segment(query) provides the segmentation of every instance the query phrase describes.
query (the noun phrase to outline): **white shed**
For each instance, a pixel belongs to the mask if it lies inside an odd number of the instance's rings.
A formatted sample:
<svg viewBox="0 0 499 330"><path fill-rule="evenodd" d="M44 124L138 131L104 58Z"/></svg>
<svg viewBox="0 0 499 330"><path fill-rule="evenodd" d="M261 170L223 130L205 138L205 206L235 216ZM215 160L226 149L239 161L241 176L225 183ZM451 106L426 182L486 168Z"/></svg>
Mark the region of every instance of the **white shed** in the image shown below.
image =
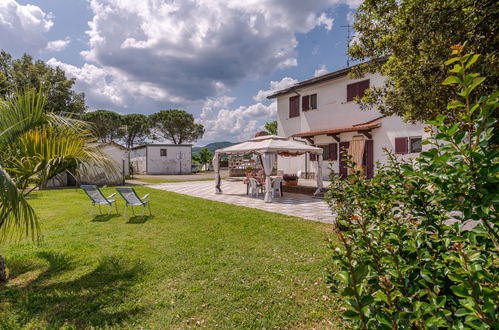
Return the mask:
<svg viewBox="0 0 499 330"><path fill-rule="evenodd" d="M125 147L120 145L115 142L111 141L112 142L102 143L96 146L100 151L113 161L119 173L112 179L105 175L104 170L99 168L92 170L93 174L81 175L80 179L80 183L85 184L108 185L119 185L125 183L125 176L129 175L129 170L128 149ZM77 185L76 179L68 172L64 172L51 179L46 183L45 187L49 188L58 187L73 186Z"/></svg>
<svg viewBox="0 0 499 330"><path fill-rule="evenodd" d="M134 174L147 174L151 175L162 174L191 174L192 154L192 144L147 144L132 148L130 151L130 163L133 170Z"/></svg>

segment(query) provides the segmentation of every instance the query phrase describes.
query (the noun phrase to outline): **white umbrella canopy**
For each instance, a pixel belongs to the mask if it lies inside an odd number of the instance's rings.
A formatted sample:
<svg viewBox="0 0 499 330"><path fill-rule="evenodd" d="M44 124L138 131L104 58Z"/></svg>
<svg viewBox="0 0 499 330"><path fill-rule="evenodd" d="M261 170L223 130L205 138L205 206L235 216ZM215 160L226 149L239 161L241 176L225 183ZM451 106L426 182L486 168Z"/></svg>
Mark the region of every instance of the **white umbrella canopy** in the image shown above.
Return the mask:
<svg viewBox="0 0 499 330"><path fill-rule="evenodd" d="M305 153L322 154L323 150L317 147L307 145L306 143L274 135L267 135L254 138L242 143L214 151L216 154L239 155L243 155L252 153L257 154L271 153L286 156L300 155Z"/></svg>
<svg viewBox="0 0 499 330"><path fill-rule="evenodd" d="M245 142L225 148L216 150L213 162L216 175L215 179L216 183L216 194L222 193L221 186L221 180L219 172L219 163L220 155L224 154L229 155L239 155L256 154L260 155L265 172L265 183L266 187L265 202L272 202L273 197L271 193L271 183L270 174L277 155L286 156L296 156L308 153L319 155L317 156L318 169L316 175L317 185L317 189L316 193L318 193L322 187L322 157L323 149L318 147L310 146L303 142L274 135L267 135L253 138Z"/></svg>

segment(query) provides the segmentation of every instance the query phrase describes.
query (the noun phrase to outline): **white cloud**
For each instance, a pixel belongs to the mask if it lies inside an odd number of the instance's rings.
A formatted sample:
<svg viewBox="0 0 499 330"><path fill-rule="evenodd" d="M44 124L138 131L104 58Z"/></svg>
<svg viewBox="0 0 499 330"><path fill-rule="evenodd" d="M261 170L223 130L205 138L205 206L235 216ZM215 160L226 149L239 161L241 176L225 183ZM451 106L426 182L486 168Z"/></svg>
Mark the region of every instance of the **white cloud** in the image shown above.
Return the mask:
<svg viewBox="0 0 499 330"><path fill-rule="evenodd" d="M1 42L0 47L16 56L26 53L35 54L44 49L47 44L45 33L48 32L53 25L52 16L46 13L39 7L31 4L21 5L14 0L2 0L0 3L0 38Z"/></svg>
<svg viewBox="0 0 499 330"><path fill-rule="evenodd" d="M152 83L135 81L118 70L111 68L101 68L91 64L85 63L81 68L68 64L59 61L54 58L47 60L48 65L62 68L68 77L76 79L76 90L85 91L87 99L91 99L94 106L109 108L110 105L126 108L146 98L156 101L167 101L176 103L187 101L169 94L164 90Z"/></svg>
<svg viewBox="0 0 499 330"><path fill-rule="evenodd" d="M136 82L145 82L153 84L167 94L191 101L197 101L223 93L245 79L266 76L278 69L298 65L296 50L296 33L306 33L319 25L330 31L334 20L324 11L341 3L354 6L357 1L345 0L288 1L276 0L195 0L173 1L90 0L90 8L95 13L87 32L89 39L89 49L80 53L87 61L96 63L110 74L114 70Z"/></svg>
<svg viewBox="0 0 499 330"><path fill-rule="evenodd" d="M64 50L69 44L71 39L67 38L63 40L56 40L48 42L47 46L45 48L46 51L53 52L58 52Z"/></svg>
<svg viewBox="0 0 499 330"><path fill-rule="evenodd" d="M299 82L297 80L290 77L285 77L278 81L271 81L270 84L270 89L266 90L259 90L257 94L252 98L256 101L262 101L266 100L267 96L268 96L279 90L281 90L292 86Z"/></svg>
<svg viewBox="0 0 499 330"><path fill-rule="evenodd" d="M266 121L274 120L276 115L277 108L275 102L266 105L259 102L250 106L241 106L232 110L224 108L220 109L216 115L212 115L208 118L198 118L197 121L205 126L205 134L202 140L211 141L229 140L234 142L244 141L254 136L256 132L262 130L263 126Z"/></svg>
<svg viewBox="0 0 499 330"><path fill-rule="evenodd" d="M316 20L317 25L324 25L326 29L326 30L331 31L331 30L333 26L334 19L330 17L325 13L323 12Z"/></svg>
<svg viewBox="0 0 499 330"><path fill-rule="evenodd" d="M329 73L329 71L326 66L325 64L321 64L318 69L316 69L314 73L314 77L317 77Z"/></svg>

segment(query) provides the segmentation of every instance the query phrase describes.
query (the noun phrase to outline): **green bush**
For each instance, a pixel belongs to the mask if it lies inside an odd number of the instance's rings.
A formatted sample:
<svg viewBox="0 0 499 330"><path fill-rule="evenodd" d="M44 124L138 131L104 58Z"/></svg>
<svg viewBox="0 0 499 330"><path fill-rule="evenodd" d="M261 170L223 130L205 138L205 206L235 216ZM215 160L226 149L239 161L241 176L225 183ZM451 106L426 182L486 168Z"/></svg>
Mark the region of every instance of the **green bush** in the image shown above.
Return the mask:
<svg viewBox="0 0 499 330"><path fill-rule="evenodd" d="M474 98L472 91L486 79L467 71L479 58L478 54L463 54L461 45L452 47L453 57L444 64L453 66L451 74L442 84L457 86L457 98L447 106L459 110L461 122L448 124L445 116L440 116L425 128L431 135L424 143L429 147L416 160L405 162L398 161L390 152L388 163L378 167L376 177L367 181L360 172L353 173L346 184L333 180L333 188L327 194L327 201L336 213L339 226L345 230L339 233L339 244L331 243L336 271L332 272L329 280L333 291L340 291L349 306L344 315L355 328L436 328L441 327L486 329L499 327L498 319L499 311L498 259L499 224L497 219L499 152L491 143L496 122L495 114L499 92L487 97Z"/></svg>

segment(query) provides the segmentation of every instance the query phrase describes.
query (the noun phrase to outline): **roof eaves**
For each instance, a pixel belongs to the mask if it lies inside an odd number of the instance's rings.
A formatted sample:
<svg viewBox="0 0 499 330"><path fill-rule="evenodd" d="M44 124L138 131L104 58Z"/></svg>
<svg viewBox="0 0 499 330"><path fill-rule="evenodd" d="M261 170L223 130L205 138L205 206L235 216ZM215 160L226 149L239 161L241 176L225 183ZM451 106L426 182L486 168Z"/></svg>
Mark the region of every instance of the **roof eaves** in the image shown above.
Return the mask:
<svg viewBox="0 0 499 330"><path fill-rule="evenodd" d="M351 72L353 68L363 64L369 63L374 61L378 61L382 62L387 60L386 57L382 57L376 59L345 68L317 77L313 78L300 82L296 83L296 84L288 88L281 90L275 92L267 97L269 100L289 93L299 88L302 88L310 86L331 80L333 80L345 76L350 72Z"/></svg>
<svg viewBox="0 0 499 330"><path fill-rule="evenodd" d="M331 129L317 130L307 132L299 133L292 135L294 137L312 137L320 135L335 134L350 132L357 131L364 131L373 129L381 127L381 122L373 122L368 124L360 124L344 127Z"/></svg>

